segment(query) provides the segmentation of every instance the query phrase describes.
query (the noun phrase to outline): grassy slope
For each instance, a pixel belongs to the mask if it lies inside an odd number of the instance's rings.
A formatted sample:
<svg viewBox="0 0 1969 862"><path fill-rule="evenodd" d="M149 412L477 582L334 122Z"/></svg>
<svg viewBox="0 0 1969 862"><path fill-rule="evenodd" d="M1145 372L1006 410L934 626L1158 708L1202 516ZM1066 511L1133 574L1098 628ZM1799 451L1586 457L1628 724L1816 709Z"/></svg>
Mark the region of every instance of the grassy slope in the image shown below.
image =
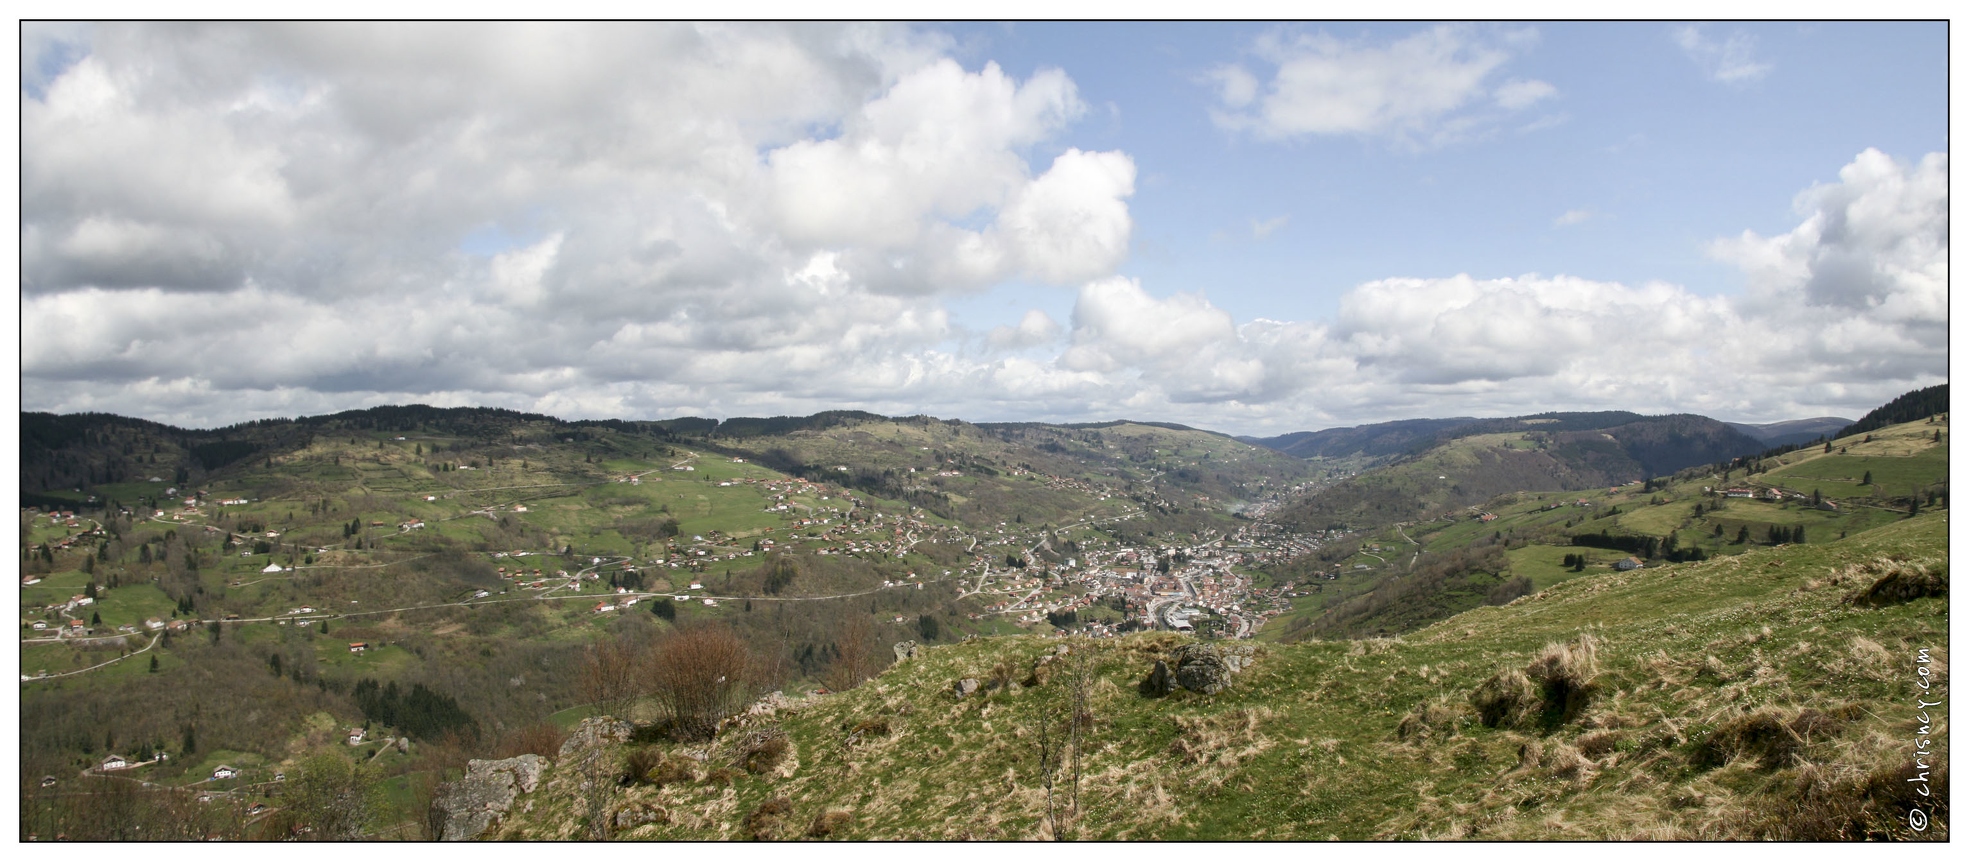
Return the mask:
<svg viewBox="0 0 1969 862"><path fill-rule="evenodd" d="M1747 838L1764 815L1788 817L1800 786L1833 786L1899 763L1914 734L1914 650L1926 647L1946 680L1946 601L1929 598L1879 610L1842 605L1841 596L1873 580L1853 567L1890 555L1945 569L1947 514L1937 512L1830 544L1758 549L1726 559L1572 580L1504 607L1478 609L1397 640L1271 646L1227 694L1143 699L1132 688L1172 635L1144 635L1100 645L1102 669L1092 708L1097 719L1081 792L1080 836L1091 838ZM795 750L777 774L628 790L614 804L661 806L671 822L638 827L627 838L729 838L749 835L743 820L767 799L784 795L793 807L775 834L797 837L825 810L846 811L835 838L1025 838L1041 836L1045 794L1036 774L1032 715L1060 685L957 701L948 688L960 676L984 677L998 661L1023 667L1058 640L1014 637L939 647L851 692L818 700L783 720ZM1584 634L1599 640L1596 694L1579 716L1552 730L1491 730L1468 720L1468 692L1500 669L1524 667L1542 647ZM1702 748L1719 726L1767 706L1789 715L1806 706L1844 717L1810 735L1796 760L1766 766L1751 755L1707 764ZM568 774L556 770L530 813L505 825L503 837L572 837L582 829ZM1444 710L1430 739L1402 741L1396 729L1410 711L1432 702ZM847 730L873 718L887 721L893 732L851 746Z"/></svg>
<svg viewBox="0 0 1969 862"><path fill-rule="evenodd" d="M1892 523L1905 515L1905 497L1914 489L1929 489L1946 480L1947 460L1947 420L1914 422L1875 430L1869 443L1858 437L1835 441L1832 454L1812 447L1768 459L1768 470L1745 477L1740 470L1727 477L1693 472L1650 491L1639 484L1579 491L1513 492L1443 518L1406 525L1404 534L1421 543L1425 559L1490 540L1506 541L1511 569L1504 577L1527 576L1539 590L1575 576L1605 573L1628 552L1570 546L1570 535L1606 531L1613 535L1676 536L1680 547L1700 546L1708 555L1731 555L1765 543L1771 527L1804 527L1807 543L1826 542ZM1367 536L1361 553L1341 562L1342 571L1351 575L1355 564L1369 565L1368 577L1399 577L1415 547L1391 527ZM1298 603L1293 612L1267 625L1271 631L1319 616L1326 607L1365 588L1369 579L1342 578L1317 601ZM1821 511L1804 502L1721 497L1723 488L1740 486L1781 488L1809 495L1814 488L1840 505L1839 511ZM1414 482L1414 468L1364 476L1362 482ZM1447 459L1462 445L1491 444L1499 441L1479 436L1456 441L1432 454ZM1583 573L1560 565L1568 554L1583 554L1590 562ZM1858 485L1866 470L1874 469L1874 486ZM1497 516L1492 522L1479 521L1479 511ZM1740 530L1747 530L1747 543L1735 542ZM1445 606L1438 615L1466 608ZM1589 507L1569 505L1583 498ZM1378 553L1365 550L1378 543Z"/></svg>

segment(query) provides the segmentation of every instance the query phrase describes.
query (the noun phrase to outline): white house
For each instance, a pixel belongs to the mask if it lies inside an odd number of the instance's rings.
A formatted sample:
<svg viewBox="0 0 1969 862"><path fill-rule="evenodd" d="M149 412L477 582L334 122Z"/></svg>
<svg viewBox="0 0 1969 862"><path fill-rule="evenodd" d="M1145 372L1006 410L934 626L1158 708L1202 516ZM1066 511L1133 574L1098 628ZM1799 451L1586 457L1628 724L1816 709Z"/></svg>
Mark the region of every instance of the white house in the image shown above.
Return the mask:
<svg viewBox="0 0 1969 862"><path fill-rule="evenodd" d="M112 754L108 756L100 763L100 770L119 770L128 768L129 764L127 760L121 756Z"/></svg>
<svg viewBox="0 0 1969 862"><path fill-rule="evenodd" d="M212 777L215 780L220 780L234 778L240 773L234 768L226 765L222 765L213 770Z"/></svg>

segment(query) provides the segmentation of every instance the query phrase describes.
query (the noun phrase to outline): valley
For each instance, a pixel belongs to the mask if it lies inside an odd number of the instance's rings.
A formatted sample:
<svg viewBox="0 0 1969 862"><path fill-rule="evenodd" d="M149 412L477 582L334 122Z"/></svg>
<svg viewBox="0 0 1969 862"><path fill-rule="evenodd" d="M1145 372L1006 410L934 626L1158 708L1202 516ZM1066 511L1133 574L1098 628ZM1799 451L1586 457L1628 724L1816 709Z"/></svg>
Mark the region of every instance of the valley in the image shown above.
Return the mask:
<svg viewBox="0 0 1969 862"><path fill-rule="evenodd" d="M526 414L405 407L193 432L112 417L29 417L22 523L23 778L37 795L22 834L97 829L78 807L138 774L142 792L202 799L185 836L266 837L283 827L283 778L332 750L355 753L377 788L368 835L414 835L441 782L472 757L524 751L602 711L591 673L598 645L653 643L710 625L735 632L759 660L757 687L809 698L854 689L912 650L992 638L1048 637L1124 645L1152 633L1283 647L1332 639L1389 638L1586 579L1778 548L1840 542L1946 504L1946 414L1779 452L1744 443L1735 455L1654 475L1645 467L1716 455L1715 435L1663 449L1661 429L1636 416L1563 414L1424 428L1440 438L1407 454L1332 447L1308 460L1195 429L1138 423L993 425L844 413L766 420L571 423ZM1668 437L1689 437L1690 421L1671 416ZM655 719L658 705L640 701L628 715Z"/></svg>

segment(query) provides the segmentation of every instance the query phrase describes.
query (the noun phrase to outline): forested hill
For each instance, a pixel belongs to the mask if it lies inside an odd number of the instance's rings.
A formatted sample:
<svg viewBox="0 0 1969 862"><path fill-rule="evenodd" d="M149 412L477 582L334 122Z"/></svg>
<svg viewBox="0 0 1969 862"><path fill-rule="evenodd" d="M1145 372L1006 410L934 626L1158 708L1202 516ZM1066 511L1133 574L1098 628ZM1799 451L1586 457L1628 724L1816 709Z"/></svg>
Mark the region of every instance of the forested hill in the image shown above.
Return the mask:
<svg viewBox="0 0 1969 862"><path fill-rule="evenodd" d="M107 414L23 413L21 493L26 504L85 509L147 493L150 481L196 488L215 478L240 479L251 471L263 493L298 493L311 486L297 465L321 460L320 444L361 438L407 450L415 460L446 452L443 462L540 461L553 451L577 451L588 466L644 448L678 446L742 459L802 478L833 481L924 508L940 517L983 524L1024 519L1063 523L1085 516L1090 505L1123 497L1168 523L1142 529L1195 529L1292 488L1313 475L1311 466L1295 458L1234 440L1224 434L1153 422L975 424L926 416L888 417L861 411L828 411L806 416L571 421L502 409L392 405L311 417L266 419L199 431Z"/></svg>
<svg viewBox="0 0 1969 862"><path fill-rule="evenodd" d="M1551 433L1623 430L1622 438L1637 443L1631 453L1647 469L1665 473L1691 464L1758 451L1760 440L1729 425L1689 413L1650 417L1626 411L1592 412L1551 412L1519 417L1488 418L1412 419L1266 438L1238 438L1247 442L1305 458L1342 458L1360 456L1379 459L1411 457L1453 440L1482 435L1523 432ZM1676 449L1677 444L1692 447L1687 452Z"/></svg>
<svg viewBox="0 0 1969 862"><path fill-rule="evenodd" d="M1439 432L1436 437L1390 464L1340 483L1288 508L1280 517L1303 528L1318 529L1341 526L1358 530L1428 516L1449 509L1474 505L1511 491L1562 491L1601 487L1665 475L1699 464L1719 462L1764 451L1767 445L1715 420L1689 414L1649 417L1623 413L1561 414L1473 421Z"/></svg>
<svg viewBox="0 0 1969 862"><path fill-rule="evenodd" d="M1447 419L1423 419L1403 420L1353 427L1327 429L1315 432L1298 432L1269 438L1241 437L1237 439L1302 458L1338 458L1359 455L1374 457L1391 457L1408 451L1419 441L1432 441L1440 433L1477 420L1467 417Z"/></svg>
<svg viewBox="0 0 1969 862"><path fill-rule="evenodd" d="M1913 421L1934 415L1948 412L1948 384L1945 383L1909 392L1870 412L1855 423L1839 431L1834 437L1846 437L1871 431L1885 426Z"/></svg>

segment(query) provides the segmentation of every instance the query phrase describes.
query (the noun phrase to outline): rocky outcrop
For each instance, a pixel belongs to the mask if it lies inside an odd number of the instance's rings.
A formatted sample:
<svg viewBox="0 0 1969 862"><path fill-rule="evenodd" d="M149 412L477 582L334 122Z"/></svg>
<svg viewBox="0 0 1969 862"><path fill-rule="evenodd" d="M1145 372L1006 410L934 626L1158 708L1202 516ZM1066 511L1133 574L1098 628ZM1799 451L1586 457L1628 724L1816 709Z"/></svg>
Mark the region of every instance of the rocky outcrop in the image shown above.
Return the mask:
<svg viewBox="0 0 1969 862"><path fill-rule="evenodd" d="M919 648L916 642L912 640L907 640L893 645L893 650L896 662L900 662L915 658L919 655Z"/></svg>
<svg viewBox="0 0 1969 862"><path fill-rule="evenodd" d="M452 841L471 840L486 831L507 813L518 795L532 792L537 786L546 761L537 754L525 754L516 757L497 761L473 760L468 763L466 775L459 780L441 785L433 801L437 812L439 840Z"/></svg>
<svg viewBox="0 0 1969 862"><path fill-rule="evenodd" d="M1175 649L1168 661L1158 660L1140 686L1141 693L1147 696L1162 696L1174 691L1178 686L1200 694L1213 695L1231 686L1233 675L1250 666L1256 648L1248 644L1234 645L1186 644Z"/></svg>
<svg viewBox="0 0 1969 862"><path fill-rule="evenodd" d="M973 678L965 678L957 681L954 686L955 693L960 699L976 693L980 690L982 684L980 680Z"/></svg>
<svg viewBox="0 0 1969 862"><path fill-rule="evenodd" d="M606 716L586 718L572 731L557 755L563 758L600 745L626 743L630 738L634 727L629 723Z"/></svg>
<svg viewBox="0 0 1969 862"><path fill-rule="evenodd" d="M1187 645L1177 650L1176 659L1175 682L1184 688L1205 695L1214 695L1230 685L1233 668L1222 653L1214 647L1199 645Z"/></svg>

